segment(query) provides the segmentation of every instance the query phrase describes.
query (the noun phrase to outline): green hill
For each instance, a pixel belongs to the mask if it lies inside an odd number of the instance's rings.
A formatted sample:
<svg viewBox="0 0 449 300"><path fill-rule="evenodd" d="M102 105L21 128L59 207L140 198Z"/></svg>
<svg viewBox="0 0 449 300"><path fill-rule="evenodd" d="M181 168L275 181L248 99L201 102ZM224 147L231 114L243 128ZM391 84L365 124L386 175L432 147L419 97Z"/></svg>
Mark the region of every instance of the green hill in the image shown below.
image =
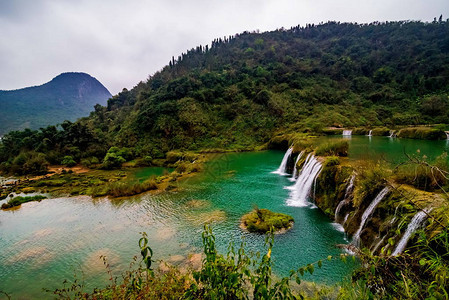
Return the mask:
<svg viewBox="0 0 449 300"><path fill-rule="evenodd" d="M249 32L214 40L210 46L199 46L171 60L167 66L130 90L125 90L110 99L105 107L97 106L91 115L74 123L66 123L62 131L52 128L37 132L23 132L5 136L0 153L0 161L9 161L21 151L35 150L44 153L50 161L59 159L65 155L71 155L78 159L95 156L101 160L111 146L132 148L132 156L157 158L174 149L196 150L205 148L248 149L264 144L278 131L320 133L325 126L385 126L446 123L449 118L449 21L428 23L405 21L383 23L361 24L331 22L261 33Z"/></svg>
<svg viewBox="0 0 449 300"><path fill-rule="evenodd" d="M80 117L88 115L93 109L95 104L105 105L107 101L111 96L109 92L99 81L87 74L83 73L64 73L59 75L49 82L40 86L32 87L9 91L0 91L0 136L11 130L22 130L26 128L37 129L62 122L66 120L74 121Z"/></svg>

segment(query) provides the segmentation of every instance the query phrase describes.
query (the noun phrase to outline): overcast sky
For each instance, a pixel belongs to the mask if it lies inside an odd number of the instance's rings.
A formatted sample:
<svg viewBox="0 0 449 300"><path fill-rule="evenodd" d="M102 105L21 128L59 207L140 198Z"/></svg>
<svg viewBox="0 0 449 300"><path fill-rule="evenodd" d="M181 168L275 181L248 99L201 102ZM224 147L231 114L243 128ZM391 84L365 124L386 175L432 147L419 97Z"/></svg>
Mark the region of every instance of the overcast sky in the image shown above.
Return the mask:
<svg viewBox="0 0 449 300"><path fill-rule="evenodd" d="M62 72L76 71L88 73L104 84L113 95L125 88L131 88L167 64L171 58L191 48L209 43L215 38L258 29L264 31L331 20L341 21L362 22L393 20L417 20L430 21L442 14L444 19L449 18L449 0L252 0L72 0L0 0L0 89L7 90L43 84Z"/></svg>

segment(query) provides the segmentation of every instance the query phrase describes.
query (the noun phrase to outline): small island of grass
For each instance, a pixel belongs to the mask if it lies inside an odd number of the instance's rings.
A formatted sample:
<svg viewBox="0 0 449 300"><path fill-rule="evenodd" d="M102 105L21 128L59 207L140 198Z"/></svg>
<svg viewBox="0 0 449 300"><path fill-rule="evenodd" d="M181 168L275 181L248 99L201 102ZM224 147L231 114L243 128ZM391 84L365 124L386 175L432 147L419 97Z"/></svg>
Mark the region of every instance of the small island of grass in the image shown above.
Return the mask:
<svg viewBox="0 0 449 300"><path fill-rule="evenodd" d="M250 232L263 233L269 232L272 226L276 234L284 232L289 229L293 226L294 221L293 217L285 214L273 212L267 209L259 209L257 208L242 217L241 222L241 227L246 230Z"/></svg>
<svg viewBox="0 0 449 300"><path fill-rule="evenodd" d="M15 197L10 200L6 203L3 203L1 207L1 209L6 209L21 205L22 204L27 202L36 201L40 201L47 198L46 196L40 195L36 195L34 196L21 196Z"/></svg>

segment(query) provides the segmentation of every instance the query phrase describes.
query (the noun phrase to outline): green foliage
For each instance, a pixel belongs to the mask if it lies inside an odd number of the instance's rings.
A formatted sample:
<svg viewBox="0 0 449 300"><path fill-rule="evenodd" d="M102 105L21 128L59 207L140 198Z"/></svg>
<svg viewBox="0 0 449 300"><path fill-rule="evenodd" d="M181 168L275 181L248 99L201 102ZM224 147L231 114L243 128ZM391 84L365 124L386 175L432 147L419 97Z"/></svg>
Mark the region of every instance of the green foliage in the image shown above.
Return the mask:
<svg viewBox="0 0 449 300"><path fill-rule="evenodd" d="M444 131L432 128L426 127L416 127L412 128L405 128L400 130L397 134L398 137L403 138L418 139L435 140L442 139L446 139L446 135Z"/></svg>
<svg viewBox="0 0 449 300"><path fill-rule="evenodd" d="M331 141L318 145L314 153L318 156L347 156L348 154L349 144L347 141L343 140L338 140L334 141Z"/></svg>
<svg viewBox="0 0 449 300"><path fill-rule="evenodd" d="M21 205L22 204L27 202L36 201L40 201L47 198L48 197L40 195L36 195L34 196L21 196L15 197L11 199L6 203L3 203L1 207L2 209L6 209Z"/></svg>
<svg viewBox="0 0 449 300"><path fill-rule="evenodd" d="M381 164L367 161L360 164L357 169L357 174L356 183L354 191L354 206L357 207L364 201L367 199L374 199L376 193L380 191L384 187L386 183L386 179L390 176L391 172L387 168Z"/></svg>
<svg viewBox="0 0 449 300"><path fill-rule="evenodd" d="M83 159L81 159L81 164L86 167L89 168L93 167L94 166L99 164L100 162L98 158L93 156L94 157L90 157Z"/></svg>
<svg viewBox="0 0 449 300"><path fill-rule="evenodd" d="M279 213L275 213L269 210L265 209L260 209L256 207L253 211L247 214L242 217L242 223L245 228L250 232L266 233L272 230L277 231L291 228L293 224L294 220L291 216L285 214Z"/></svg>
<svg viewBox="0 0 449 300"><path fill-rule="evenodd" d="M372 129L372 135L375 136L388 136L390 133L390 129L389 129L385 127L377 127Z"/></svg>
<svg viewBox="0 0 449 300"><path fill-rule="evenodd" d="M175 150L182 152L204 149L253 149L268 142L279 130L320 134L328 126L373 128L373 135L387 135L388 130L376 130L375 126L392 126L424 123L447 122L448 82L445 77L449 69L449 57L446 50L449 22L429 23L402 21L385 23L357 24L330 22L323 24L262 33L244 33L229 38L214 40L211 48L198 47L185 53L145 81L138 84L131 90L124 90L109 100L107 107L97 106L90 116L74 122L63 122L60 129L52 126L35 131L28 130L7 133L0 144L0 160L3 169L10 173L13 160L22 152L33 151L44 154L50 163L60 163L66 154L72 156L75 161L91 157L104 160L110 147L129 148L129 152L116 152L104 162L105 168L114 168L122 163L120 157L127 161L137 157L163 158L164 153Z"/></svg>
<svg viewBox="0 0 449 300"><path fill-rule="evenodd" d="M123 163L127 160L123 157L124 153L126 155L127 152L122 150L117 147L111 147L108 151L103 160L102 167L105 169L112 169L121 167L122 163Z"/></svg>
<svg viewBox="0 0 449 300"><path fill-rule="evenodd" d="M429 163L426 159L415 156L410 156L408 161L398 166L394 170L394 179L399 183L409 184L426 191L434 191L444 189L449 183L448 177L449 171L449 167L447 157L447 153L444 153L432 163Z"/></svg>
<svg viewBox="0 0 449 300"><path fill-rule="evenodd" d="M74 160L72 156L65 156L61 162L61 164L67 166L67 167L71 167L76 165L76 161Z"/></svg>
<svg viewBox="0 0 449 300"><path fill-rule="evenodd" d="M47 173L49 164L47 160L45 154L32 151L25 151L27 152L22 152L17 156L12 161L4 162L0 165L0 168L3 172L18 175L24 175L28 174L35 175L41 175Z"/></svg>
<svg viewBox="0 0 449 300"><path fill-rule="evenodd" d="M140 183L139 182L135 183L125 182L116 182L108 184L104 189L101 189L99 193L98 190L92 190L91 192L93 196L98 196L109 195L115 197L119 197L136 195L150 190L154 190L158 189L158 185L155 179L152 178Z"/></svg>
<svg viewBox="0 0 449 300"><path fill-rule="evenodd" d="M449 252L449 242L447 229L438 232L432 237L427 236L421 232L418 239L413 247L415 251L411 253L405 253L398 256L374 256L367 252L361 252L360 258L362 263L352 276L354 285L348 288L350 291L355 286L363 286L367 288L371 298L388 299L444 299L448 298L449 292L448 288Z"/></svg>
<svg viewBox="0 0 449 300"><path fill-rule="evenodd" d="M266 243L268 247L267 253L263 256L260 263L252 259L244 252L243 243L236 253L232 244L230 245L227 257L218 253L215 246L215 239L210 228L206 225L203 234L203 238L204 252L205 256L201 270L193 273L194 282L184 295L186 299L248 299L251 291L253 299L302 299L302 295L294 295L289 285L289 277L283 278L277 282L272 279L272 267L271 252L273 244L273 235L268 235L266 239ZM250 267L255 265L255 270ZM292 276L297 273L293 272Z"/></svg>
<svg viewBox="0 0 449 300"><path fill-rule="evenodd" d="M327 167L336 166L340 164L340 158L337 156L330 156L325 158L327 159L324 161L323 168Z"/></svg>

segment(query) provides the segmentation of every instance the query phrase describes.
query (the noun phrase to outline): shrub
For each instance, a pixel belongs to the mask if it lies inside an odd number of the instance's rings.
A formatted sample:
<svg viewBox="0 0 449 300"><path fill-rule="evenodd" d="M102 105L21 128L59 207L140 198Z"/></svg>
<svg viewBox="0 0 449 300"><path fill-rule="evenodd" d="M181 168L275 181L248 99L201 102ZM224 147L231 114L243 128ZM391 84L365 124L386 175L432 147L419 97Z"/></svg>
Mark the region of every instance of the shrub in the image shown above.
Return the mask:
<svg viewBox="0 0 449 300"><path fill-rule="evenodd" d="M61 164L67 166L67 167L71 167L76 165L76 163L72 156L65 156L61 162Z"/></svg>
<svg viewBox="0 0 449 300"><path fill-rule="evenodd" d="M108 152L103 160L102 167L105 169L112 169L121 167L122 163L124 163L126 160L121 156L116 154L116 153L107 151Z"/></svg>
<svg viewBox="0 0 449 300"><path fill-rule="evenodd" d="M288 215L280 213L275 213L269 210L265 209L261 209L255 208L253 211L247 214L242 217L242 224L248 231L252 232L265 233L269 232L273 227L273 230L278 231L284 229L288 229L292 227L294 221L292 217Z"/></svg>
<svg viewBox="0 0 449 300"><path fill-rule="evenodd" d="M94 156L91 157L82 159L81 162L82 165L88 168L90 168L94 166L95 165L99 164L100 162L98 158Z"/></svg>

